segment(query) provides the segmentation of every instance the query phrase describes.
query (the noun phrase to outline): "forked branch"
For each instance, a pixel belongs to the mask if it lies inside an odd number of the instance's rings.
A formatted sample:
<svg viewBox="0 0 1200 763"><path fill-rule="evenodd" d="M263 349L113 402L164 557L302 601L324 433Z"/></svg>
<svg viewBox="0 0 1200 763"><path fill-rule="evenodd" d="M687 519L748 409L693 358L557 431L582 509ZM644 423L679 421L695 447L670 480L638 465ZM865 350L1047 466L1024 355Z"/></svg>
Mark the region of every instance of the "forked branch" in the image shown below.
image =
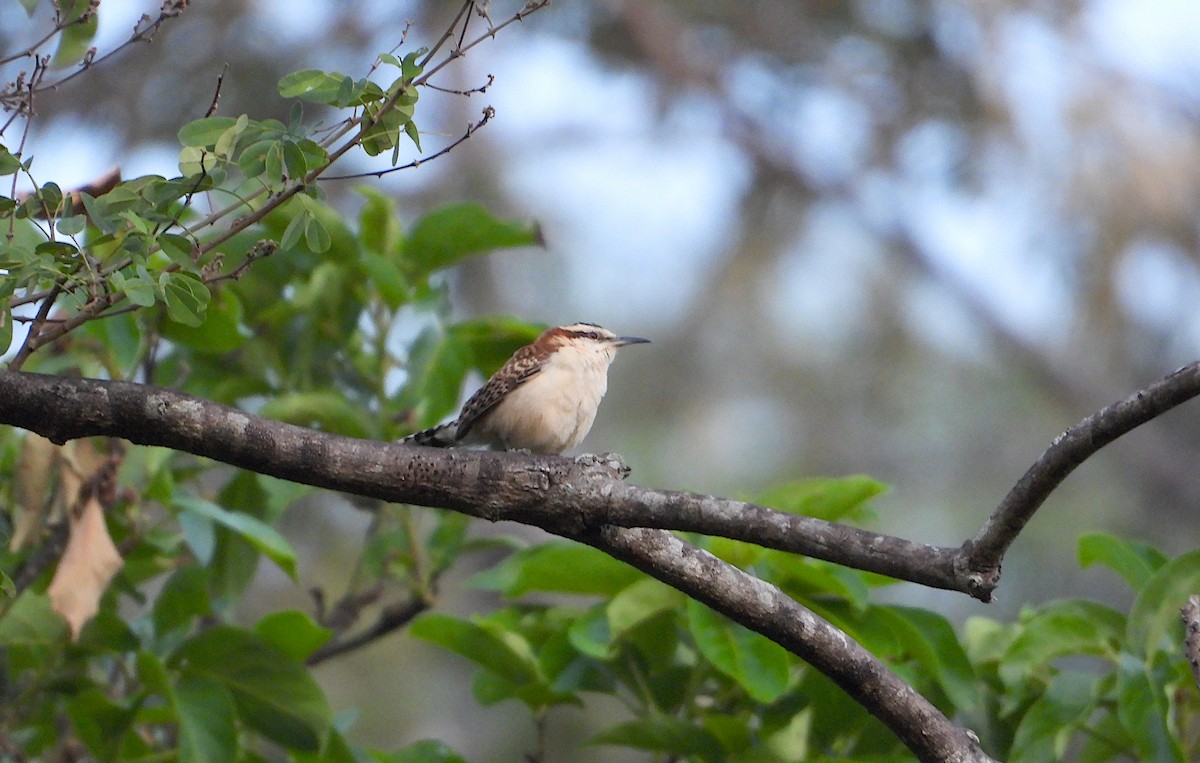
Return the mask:
<svg viewBox="0 0 1200 763"><path fill-rule="evenodd" d="M347 438L265 419L181 393L130 383L67 378L0 371L0 421L35 431L56 442L87 436L121 437L138 444L164 446L288 480L390 501L449 508L480 518L514 520L593 545L700 600L739 623L769 637L822 671L886 724L924 761L990 761L969 732L956 725L853 639L772 586L662 530L621 528L605 521L614 507L634 498L642 489L624 483L625 471L611 460L433 449ZM720 500L695 495L697 501Z"/></svg>

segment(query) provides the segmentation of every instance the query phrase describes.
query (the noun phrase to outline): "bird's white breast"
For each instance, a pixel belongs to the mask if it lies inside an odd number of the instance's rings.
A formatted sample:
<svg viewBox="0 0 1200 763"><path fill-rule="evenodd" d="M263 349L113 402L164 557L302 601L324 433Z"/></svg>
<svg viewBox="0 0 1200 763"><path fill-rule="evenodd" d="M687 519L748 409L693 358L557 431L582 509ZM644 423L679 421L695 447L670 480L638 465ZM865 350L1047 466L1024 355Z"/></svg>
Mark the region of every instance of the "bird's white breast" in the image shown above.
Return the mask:
<svg viewBox="0 0 1200 763"><path fill-rule="evenodd" d="M612 352L577 349L568 345L551 354L542 369L530 379L511 391L480 424L486 435L497 440L507 449L525 449L539 453L560 453L576 446L583 440L593 424L599 404L607 389L607 370L612 358Z"/></svg>

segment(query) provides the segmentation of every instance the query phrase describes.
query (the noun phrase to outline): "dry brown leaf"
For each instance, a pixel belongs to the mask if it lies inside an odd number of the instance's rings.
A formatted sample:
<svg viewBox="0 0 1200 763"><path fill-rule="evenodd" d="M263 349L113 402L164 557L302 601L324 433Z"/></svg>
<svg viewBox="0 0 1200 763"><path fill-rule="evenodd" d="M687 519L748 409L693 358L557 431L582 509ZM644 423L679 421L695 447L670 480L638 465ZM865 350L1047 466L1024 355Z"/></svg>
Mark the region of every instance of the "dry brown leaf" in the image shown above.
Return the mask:
<svg viewBox="0 0 1200 763"><path fill-rule="evenodd" d="M79 439L69 441L60 448L60 486L63 506L78 507L87 484L99 477L106 466L106 456L97 449L95 441L91 439Z"/></svg>
<svg viewBox="0 0 1200 763"><path fill-rule="evenodd" d="M35 538L43 526L45 512L50 503L48 488L54 476L54 466L59 456L60 449L49 440L29 431L23 439L14 476L13 494L15 507L14 530L10 542L10 551L18 551Z"/></svg>
<svg viewBox="0 0 1200 763"><path fill-rule="evenodd" d="M69 623L73 640L77 640L83 627L98 611L100 599L112 578L124 564L109 534L105 523L103 509L98 499L93 495L87 500L77 518L72 519L69 540L48 590L52 605Z"/></svg>

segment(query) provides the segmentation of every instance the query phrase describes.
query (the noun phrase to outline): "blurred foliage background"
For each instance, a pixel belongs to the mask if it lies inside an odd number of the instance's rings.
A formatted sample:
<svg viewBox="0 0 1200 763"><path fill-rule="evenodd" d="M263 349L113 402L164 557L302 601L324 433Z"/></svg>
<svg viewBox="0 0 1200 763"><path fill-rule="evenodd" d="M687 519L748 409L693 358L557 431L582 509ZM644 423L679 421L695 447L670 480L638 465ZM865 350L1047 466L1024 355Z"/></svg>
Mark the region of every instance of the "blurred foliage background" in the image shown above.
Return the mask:
<svg viewBox="0 0 1200 763"><path fill-rule="evenodd" d="M442 202L481 201L499 215L539 221L547 245L468 261L451 275L457 318L505 312L548 324L585 320L655 340L649 351L621 356L587 450L622 452L642 484L742 496L797 476L867 473L893 486L879 503L879 529L938 544L965 539L1057 432L1196 356L1200 338L1198 242L1200 223L1200 47L1194 43L1200 8L1183 0L968 4L951 0L610 1L554 4L455 69L453 88L491 87L470 97L423 101L422 131L449 141L491 104L497 119L444 159L375 181L410 222ZM378 0L288 3L212 0L195 3L156 39L41 100L26 155L46 155L41 171L67 187L120 164L126 177L174 171L179 125L204 115L222 74L220 114L287 118L275 82L290 70L312 67L359 72L375 52L390 49L408 22L413 40L440 32L457 3ZM1107 528L1148 540L1174 554L1196 545L1200 430L1187 407L1145 427L1091 461L1049 502L1009 557L997 606L899 585L887 595L949 613L1001 615L1064 594L1117 598L1111 574L1077 569L1072 550L1079 532ZM525 733L519 707L475 708L465 666L397 637L317 671L336 705L362 708L356 733L385 746L417 734L451 740L471 758L491 735L473 733L481 721ZM356 542L354 511L311 503L291 512L282 530L307 552L303 575L322 582L337 575L340 546ZM104 0L98 45L119 41L154 2ZM0 44L13 51L33 29L17 12L0 14ZM364 201L351 182L324 186L334 203L355 215ZM405 708L392 707L397 684L442 688ZM275 570L260 570L262 594L299 595ZM478 601L445 586L465 612ZM518 6L495 0L493 13L502 18ZM570 734L570 713L555 733Z"/></svg>

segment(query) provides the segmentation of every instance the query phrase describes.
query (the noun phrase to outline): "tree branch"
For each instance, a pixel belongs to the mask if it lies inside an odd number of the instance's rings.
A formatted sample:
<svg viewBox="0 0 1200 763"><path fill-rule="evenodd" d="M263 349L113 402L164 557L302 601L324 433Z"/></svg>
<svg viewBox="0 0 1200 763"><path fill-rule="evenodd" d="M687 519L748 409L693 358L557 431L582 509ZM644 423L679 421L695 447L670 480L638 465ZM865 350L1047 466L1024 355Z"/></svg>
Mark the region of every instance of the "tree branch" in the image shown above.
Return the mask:
<svg viewBox="0 0 1200 763"><path fill-rule="evenodd" d="M845 633L783 593L780 589L737 568L663 530L605 527L577 538L637 568L785 647L826 675L897 734L921 761L958 761L962 763L993 761L980 749L975 735L949 721L937 708Z"/></svg>
<svg viewBox="0 0 1200 763"><path fill-rule="evenodd" d="M1083 460L1125 433L1200 394L1200 365L1198 361L1089 417L1059 436L1007 495L975 537L958 548L938 547L719 497L644 488L622 482L611 464L600 470L568 459L509 454L430 450L348 439L266 420L176 392L127 383L69 379L10 372L0 373L0 421L38 432L57 442L92 435L118 436L140 444L163 445L293 481L398 502L450 508L478 517L522 522L574 537L581 529L603 525L681 530L726 537L816 558L933 587L964 592L987 603L998 583L1003 555L1045 499Z"/></svg>
<svg viewBox="0 0 1200 763"><path fill-rule="evenodd" d="M1002 558L1025 525L1046 499L1075 468L1106 445L1137 427L1200 394L1200 360L1185 366L1123 400L1110 405L1063 432L1026 472L1005 497L974 538L963 544L962 551L965 569L986 584L989 596L999 578Z"/></svg>
<svg viewBox="0 0 1200 763"><path fill-rule="evenodd" d="M772 586L661 530L616 528L605 521L618 505L643 495L646 505L717 501L711 497L643 490L623 483L625 471L604 458L567 458L514 453L443 450L361 440L329 434L266 419L174 391L129 383L78 379L6 371L0 372L0 421L40 433L56 443L87 436L121 437L138 444L164 446L287 480L391 501L449 508L478 517L518 521L591 544L681 590L784 646L823 672L890 727L924 761L989 761L968 732L954 724L854 640Z"/></svg>

